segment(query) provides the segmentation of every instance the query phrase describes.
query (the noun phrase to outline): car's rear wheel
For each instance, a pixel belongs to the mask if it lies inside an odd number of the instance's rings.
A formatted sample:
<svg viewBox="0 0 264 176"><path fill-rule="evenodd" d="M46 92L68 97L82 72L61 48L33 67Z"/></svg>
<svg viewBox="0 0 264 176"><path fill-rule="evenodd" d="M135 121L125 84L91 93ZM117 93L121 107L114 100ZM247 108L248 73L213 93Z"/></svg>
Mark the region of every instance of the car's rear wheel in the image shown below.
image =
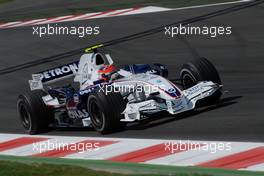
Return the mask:
<svg viewBox="0 0 264 176"><path fill-rule="evenodd" d="M125 101L119 92L114 92L114 91L106 93L105 91L97 91L99 92L94 92L89 95L87 104L87 108L90 115L92 124L96 131L101 132L99 133L105 134L114 132L122 130L126 127L126 123L120 121L123 117L123 115L121 114L124 110L126 106L126 102Z"/></svg>
<svg viewBox="0 0 264 176"><path fill-rule="evenodd" d="M54 113L52 109L48 108L45 104L42 99L43 96L47 95L44 91L40 90L34 90L23 95L19 95L17 103L17 106L20 119L24 128L25 128L26 132L33 135L34 134L38 134L45 131L49 129L49 125L54 119Z"/></svg>
<svg viewBox="0 0 264 176"><path fill-rule="evenodd" d="M211 81L220 85L222 84L221 81L220 77L218 72L214 66L208 59L204 58L200 58L193 61L183 65L180 72L180 76L183 88L187 89L193 86L202 81ZM209 104L216 102L220 98L222 94L221 90L218 90L211 96L205 99L203 99L203 103L200 104L204 104L204 102L209 102L205 104L211 103Z"/></svg>

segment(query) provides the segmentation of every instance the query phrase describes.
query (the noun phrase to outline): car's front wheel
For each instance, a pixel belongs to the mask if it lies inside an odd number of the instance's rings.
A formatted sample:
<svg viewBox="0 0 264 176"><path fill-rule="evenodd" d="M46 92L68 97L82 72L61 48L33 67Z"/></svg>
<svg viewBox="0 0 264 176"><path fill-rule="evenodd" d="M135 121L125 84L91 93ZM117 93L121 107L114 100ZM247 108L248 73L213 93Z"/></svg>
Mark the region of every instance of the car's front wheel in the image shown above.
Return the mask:
<svg viewBox="0 0 264 176"><path fill-rule="evenodd" d="M221 81L220 77L218 72L214 66L208 59L204 58L200 58L193 61L183 65L180 72L180 76L182 83L183 89L187 89L193 86L202 81L211 81L220 85L222 84ZM202 100L200 103L202 105L212 104L219 100L219 99L222 95L222 91L221 90L217 90L213 95Z"/></svg>

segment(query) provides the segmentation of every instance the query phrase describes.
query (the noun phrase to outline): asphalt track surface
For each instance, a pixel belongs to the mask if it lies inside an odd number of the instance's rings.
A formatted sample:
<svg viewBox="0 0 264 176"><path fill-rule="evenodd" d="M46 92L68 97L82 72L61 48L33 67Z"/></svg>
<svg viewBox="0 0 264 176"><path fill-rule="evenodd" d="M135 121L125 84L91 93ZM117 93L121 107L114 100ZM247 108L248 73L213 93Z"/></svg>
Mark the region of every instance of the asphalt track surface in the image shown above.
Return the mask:
<svg viewBox="0 0 264 176"><path fill-rule="evenodd" d="M209 58L219 70L225 90L229 92L224 96L221 104L201 110L196 113L171 117L163 117L150 123L130 125L125 131L104 136L105 137L148 138L205 140L264 141L264 110L263 106L264 92L264 20L264 6L261 5L198 23L195 25L222 26L232 26L232 35L213 38L202 36L181 36L173 39L166 36L162 33L109 47L104 50L110 53L118 65L133 63L148 63L159 62L168 65L171 77L177 77L180 66L195 57L202 56ZM62 25L90 26L100 26L102 33L98 36L80 38L73 36L52 36L40 38L32 35L32 27L23 27L11 29L0 30L0 69L49 56L96 43L113 39L145 30L150 28L210 12L223 8L228 6L218 6L216 7L204 8L148 14L89 20L87 21L70 22ZM37 66L0 76L0 133L24 133L16 111L16 102L18 94L28 89L27 82L32 73L78 59L79 56ZM102 136L91 129L59 129L45 134L49 135L92 136Z"/></svg>

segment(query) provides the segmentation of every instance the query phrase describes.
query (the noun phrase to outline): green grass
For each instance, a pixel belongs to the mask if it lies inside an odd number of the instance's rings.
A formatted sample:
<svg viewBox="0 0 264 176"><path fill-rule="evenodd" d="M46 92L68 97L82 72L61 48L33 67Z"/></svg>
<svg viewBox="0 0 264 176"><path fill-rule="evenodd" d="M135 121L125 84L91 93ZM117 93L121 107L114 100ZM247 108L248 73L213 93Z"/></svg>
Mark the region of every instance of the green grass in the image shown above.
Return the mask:
<svg viewBox="0 0 264 176"><path fill-rule="evenodd" d="M7 176L45 176L43 175L52 176L59 176L57 175L65 176L123 176L122 174L110 173L108 172L96 171L89 169L76 166L62 165L58 165L41 163L23 164L18 162L2 161L1 160L0 167L0 175Z"/></svg>
<svg viewBox="0 0 264 176"><path fill-rule="evenodd" d="M218 169L213 169L194 167L179 167L171 166L151 165L132 163L122 163L106 161L83 160L71 159L45 158L28 157L0 156L0 175L11 176L11 175L22 176L26 175L29 176L47 175L52 176L60 175L69 176L95 175L105 176L120 175L138 176L142 175L149 176L168 176L166 175L175 176L263 176L264 174L263 172L257 172L241 171Z"/></svg>
<svg viewBox="0 0 264 176"><path fill-rule="evenodd" d="M16 11L1 17L0 18L0 22L3 22L21 20L36 19L40 18L53 17L67 15L86 13L93 12L97 12L111 10L129 8L133 7L146 6L157 6L173 8L188 6L197 5L216 3L231 1L233 0L131 0L119 1L119 0L108 2L106 1L102 2L98 2L98 0L90 0L88 4L87 2L76 3L76 5L68 4L66 3L62 6L46 8L43 9L39 7L39 8L32 9L28 12L23 10L19 10L19 7ZM0 0L0 1L11 1L9 0Z"/></svg>

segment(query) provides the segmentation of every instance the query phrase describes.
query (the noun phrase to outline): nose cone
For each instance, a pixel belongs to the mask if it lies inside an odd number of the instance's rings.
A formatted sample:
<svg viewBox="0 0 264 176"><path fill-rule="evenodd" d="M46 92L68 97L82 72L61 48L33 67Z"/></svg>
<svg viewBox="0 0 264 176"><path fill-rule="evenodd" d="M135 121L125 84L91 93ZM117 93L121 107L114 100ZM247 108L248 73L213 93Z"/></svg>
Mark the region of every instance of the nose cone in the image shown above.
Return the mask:
<svg viewBox="0 0 264 176"><path fill-rule="evenodd" d="M149 79L147 82L152 85L158 87L161 93L163 92L164 93L173 98L176 98L181 96L181 92L179 88L171 82L168 80L160 76L156 75L154 75L156 76L151 78L153 79Z"/></svg>

